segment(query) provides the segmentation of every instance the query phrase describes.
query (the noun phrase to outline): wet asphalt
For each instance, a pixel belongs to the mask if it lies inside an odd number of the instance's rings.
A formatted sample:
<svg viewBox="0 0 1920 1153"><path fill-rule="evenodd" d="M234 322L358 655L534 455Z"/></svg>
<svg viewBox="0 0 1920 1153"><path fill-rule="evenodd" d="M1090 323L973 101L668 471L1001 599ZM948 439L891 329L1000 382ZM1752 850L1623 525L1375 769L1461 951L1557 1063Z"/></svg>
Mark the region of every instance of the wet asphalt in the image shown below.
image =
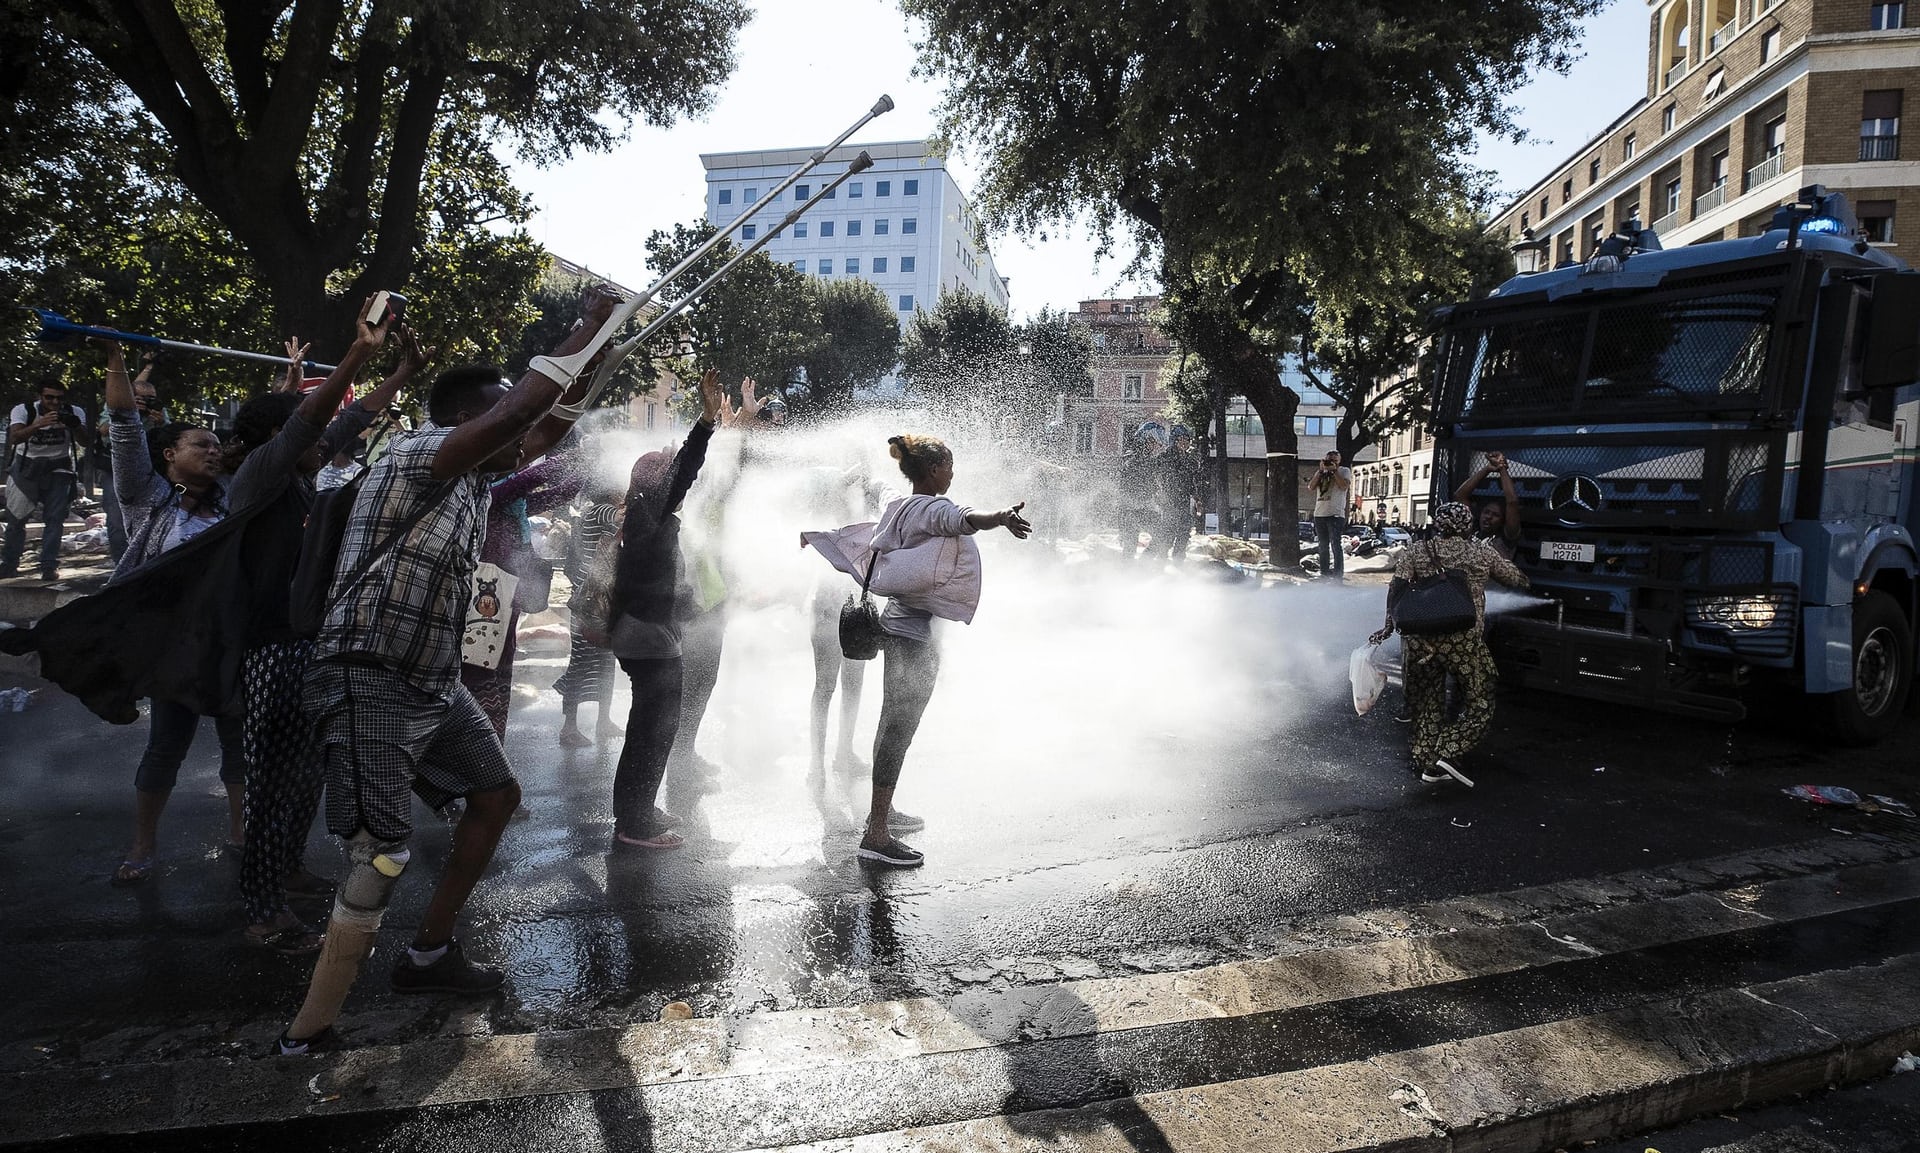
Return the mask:
<svg viewBox="0 0 1920 1153"><path fill-rule="evenodd" d="M1790 710L1731 727L1551 697L1503 696L1492 737L1466 768L1480 787L1422 785L1404 769L1406 731L1385 708L1358 719L1346 697L1344 652L1378 607L1378 587L1224 591L1173 580L1033 598L953 640L937 694L903 777L898 806L927 817L924 870L879 874L854 863L852 821L864 787L857 774L830 776L824 794L810 786L806 750L807 614L789 602L737 606L722 681L698 747L722 769L710 792L684 777L669 782L668 806L688 817L689 846L654 858L609 854L611 750L560 751L551 681L565 665L565 638L547 630L524 637L509 747L531 815L513 826L469 907L463 937L470 952L508 970L507 995L471 1006L393 996L379 978L418 919L447 846L448 825L419 810L414 861L342 1026L350 1044L398 1043L424 1036L612 1025L654 1019L667 1001L687 1001L701 1017L1189 967L1272 953L1301 920L1659 865L1813 837L1912 835L1904 824L1790 801L1779 789L1808 782L1920 800L1912 754L1920 720L1874 751L1836 750ZM106 884L126 837L143 726L115 730L50 689L22 714L0 714L0 928L12 993L0 1007L0 1069L258 1052L299 1004L308 962L265 955L242 944L210 725L206 725L163 822L162 867L146 885L122 891ZM1278 1060L1251 1021L1199 1048L1229 1066L1238 1050ZM1517 987L1489 1000L1567 1009L1579 990ZM1138 630L1140 603L1191 628L1173 645ZM316 871L338 873L339 851L317 831L308 856ZM862 711L862 750L879 703L877 675ZM1822 948L1874 948L1838 931Z"/></svg>

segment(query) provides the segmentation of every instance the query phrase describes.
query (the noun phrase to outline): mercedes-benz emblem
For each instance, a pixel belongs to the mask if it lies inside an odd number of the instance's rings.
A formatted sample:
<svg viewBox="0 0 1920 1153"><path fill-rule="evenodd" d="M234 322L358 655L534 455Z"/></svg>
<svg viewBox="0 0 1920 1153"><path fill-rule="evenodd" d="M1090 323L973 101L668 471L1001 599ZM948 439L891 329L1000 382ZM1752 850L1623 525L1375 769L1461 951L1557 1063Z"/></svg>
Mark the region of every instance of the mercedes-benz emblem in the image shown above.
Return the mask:
<svg viewBox="0 0 1920 1153"><path fill-rule="evenodd" d="M1602 504L1602 491L1597 480L1584 474L1573 474L1560 479L1549 492L1547 499L1548 510L1558 515L1563 523L1576 523L1581 515L1597 512Z"/></svg>

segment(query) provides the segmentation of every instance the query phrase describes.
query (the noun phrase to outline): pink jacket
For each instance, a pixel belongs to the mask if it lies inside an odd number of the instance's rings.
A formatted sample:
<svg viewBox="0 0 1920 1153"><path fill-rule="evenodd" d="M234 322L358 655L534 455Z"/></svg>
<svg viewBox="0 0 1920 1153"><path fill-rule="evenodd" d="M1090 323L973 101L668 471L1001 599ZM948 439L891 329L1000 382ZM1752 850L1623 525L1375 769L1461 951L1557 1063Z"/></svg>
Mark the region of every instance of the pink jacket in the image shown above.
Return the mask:
<svg viewBox="0 0 1920 1153"><path fill-rule="evenodd" d="M827 532L801 533L802 547L810 546L837 569L859 582L866 578L869 561L873 559L871 592L945 619L969 623L977 610L981 593L981 561L977 545L970 539L975 530L966 520L972 511L943 497L916 495L892 500L878 523L866 522Z"/></svg>

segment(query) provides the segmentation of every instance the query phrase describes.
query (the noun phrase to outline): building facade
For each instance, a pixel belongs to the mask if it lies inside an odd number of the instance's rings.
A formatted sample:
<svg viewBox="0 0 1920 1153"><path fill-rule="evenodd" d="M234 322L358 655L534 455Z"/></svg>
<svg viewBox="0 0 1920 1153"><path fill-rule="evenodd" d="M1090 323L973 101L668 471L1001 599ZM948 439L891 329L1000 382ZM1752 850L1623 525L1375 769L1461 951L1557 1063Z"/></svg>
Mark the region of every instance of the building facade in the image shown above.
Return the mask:
<svg viewBox="0 0 1920 1153"><path fill-rule="evenodd" d="M1902 150L1900 127L1906 89L1920 86L1920 29L1907 28L1905 4L1861 0L1650 0L1645 93L1614 122L1497 217L1491 226L1514 242L1523 272L1588 258L1602 240L1636 215L1670 247L1763 232L1774 208L1793 199L1801 187L1818 184L1847 193L1868 241L1909 261L1920 246L1920 159L1912 145Z"/></svg>
<svg viewBox="0 0 1920 1153"><path fill-rule="evenodd" d="M750 244L835 177L864 149L875 165L845 183L762 250L771 258L820 278L859 277L878 286L905 321L915 309L933 309L943 291L963 289L980 295L1004 311L1009 303L1008 283L996 270L981 225L941 157L932 154L924 141L842 146L738 232L734 239L743 245ZM810 158L812 149L785 149L701 154L706 174L706 219L717 228L726 225Z"/></svg>
<svg viewBox="0 0 1920 1153"><path fill-rule="evenodd" d="M1148 296L1081 301L1073 319L1090 331L1093 349L1090 367L1093 384L1091 393L1063 398L1062 425L1068 456L1085 463L1115 463L1128 447L1130 434L1148 419L1165 419L1170 399L1163 387L1162 374L1172 353L1172 343L1152 319L1160 298Z"/></svg>

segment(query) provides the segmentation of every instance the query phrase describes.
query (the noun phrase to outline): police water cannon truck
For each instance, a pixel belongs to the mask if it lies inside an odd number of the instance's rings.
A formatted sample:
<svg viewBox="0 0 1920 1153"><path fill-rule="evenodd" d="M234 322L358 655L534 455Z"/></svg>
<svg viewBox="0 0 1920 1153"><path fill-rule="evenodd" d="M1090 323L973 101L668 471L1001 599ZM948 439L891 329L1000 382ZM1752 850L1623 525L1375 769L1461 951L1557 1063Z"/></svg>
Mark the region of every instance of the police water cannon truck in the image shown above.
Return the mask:
<svg viewBox="0 0 1920 1153"><path fill-rule="evenodd" d="M1916 546L1916 440L1920 438L1920 274L1862 239L1844 195L1813 185L1776 213L1765 233L1664 250L1653 233L1628 220L1584 262L1512 278L1485 299L1442 310L1432 396L1437 442L1433 497L1443 501L1494 452L1504 452L1522 511L1516 561L1548 600L1540 610L1498 617L1488 637L1508 683L1720 719L1739 719L1762 681L1786 687L1848 744L1868 744L1891 734L1914 692L1920 553ZM1491 481L1476 500L1499 496Z"/></svg>

